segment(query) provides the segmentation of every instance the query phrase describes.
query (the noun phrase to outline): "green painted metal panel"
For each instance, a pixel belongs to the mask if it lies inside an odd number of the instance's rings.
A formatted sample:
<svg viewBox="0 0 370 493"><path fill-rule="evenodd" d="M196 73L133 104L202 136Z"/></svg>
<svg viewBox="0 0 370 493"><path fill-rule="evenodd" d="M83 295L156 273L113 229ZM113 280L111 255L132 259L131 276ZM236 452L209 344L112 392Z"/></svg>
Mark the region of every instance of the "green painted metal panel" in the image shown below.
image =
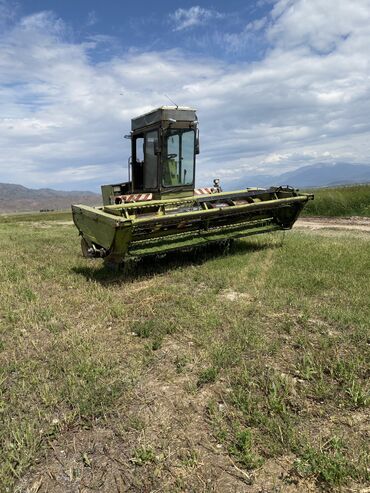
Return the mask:
<svg viewBox="0 0 370 493"><path fill-rule="evenodd" d="M78 205L72 207L74 221L81 234L88 244L104 249L109 260L120 263L126 256L139 256L192 247L207 243L283 229L290 229L303 206L313 196L292 192L279 194L284 198L275 198L276 194L271 192L255 190L257 202L229 205L222 201L231 195L236 201L248 192L254 194L251 190L245 191L229 192L211 195L211 208L203 208L205 201L209 201L209 197L163 200L124 204L99 208Z"/></svg>

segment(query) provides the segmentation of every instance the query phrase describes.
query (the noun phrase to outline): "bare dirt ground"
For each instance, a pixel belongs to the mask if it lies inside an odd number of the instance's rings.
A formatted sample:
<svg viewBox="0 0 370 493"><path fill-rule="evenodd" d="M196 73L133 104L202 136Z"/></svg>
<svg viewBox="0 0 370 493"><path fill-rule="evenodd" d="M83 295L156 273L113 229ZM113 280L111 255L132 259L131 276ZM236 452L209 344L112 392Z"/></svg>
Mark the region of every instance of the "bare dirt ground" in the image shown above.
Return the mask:
<svg viewBox="0 0 370 493"><path fill-rule="evenodd" d="M306 217L298 219L295 224L295 228L303 229L318 230L325 229L346 230L366 232L370 233L370 218L354 216L350 217L323 217Z"/></svg>
<svg viewBox="0 0 370 493"><path fill-rule="evenodd" d="M158 352L156 360L140 380L130 396L125 396L125 401L118 404L119 412L107 420L84 429L72 429L51 443L46 455L21 482L15 492L20 493L86 493L92 491L104 493L219 493L277 493L318 492L313 482L291 475L292 457L282 457L278 460L268 460L263 466L252 472L241 469L232 459L222 445L214 439L207 415L207 402L219 393L218 384L221 388L225 382L209 386L197 392L190 391L195 387L196 374L177 373L172 354L180 352L194 358L194 348L191 341L181 337L170 341ZM224 406L220 398L219 406ZM161 452L153 452L159 448Z"/></svg>

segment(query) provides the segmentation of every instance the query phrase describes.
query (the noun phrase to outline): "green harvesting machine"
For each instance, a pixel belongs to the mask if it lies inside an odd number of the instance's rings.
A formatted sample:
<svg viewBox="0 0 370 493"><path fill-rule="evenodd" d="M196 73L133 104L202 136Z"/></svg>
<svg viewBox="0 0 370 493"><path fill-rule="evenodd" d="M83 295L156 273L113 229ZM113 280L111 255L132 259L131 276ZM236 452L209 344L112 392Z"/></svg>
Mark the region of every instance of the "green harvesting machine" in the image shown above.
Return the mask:
<svg viewBox="0 0 370 493"><path fill-rule="evenodd" d="M313 199L313 195L301 193L289 186L279 186L266 189L250 188L229 192L222 191L218 180L214 180L213 187L195 188L195 176L196 156L199 152L199 136L196 112L193 108L164 106L132 119L131 133L127 137L131 139L131 157L129 161L128 182L102 186L103 205L99 207L72 205L73 220L80 233L83 256L104 258L108 263L118 264L129 258L191 248L211 242L223 242L233 239L261 233L290 229L308 200Z"/></svg>

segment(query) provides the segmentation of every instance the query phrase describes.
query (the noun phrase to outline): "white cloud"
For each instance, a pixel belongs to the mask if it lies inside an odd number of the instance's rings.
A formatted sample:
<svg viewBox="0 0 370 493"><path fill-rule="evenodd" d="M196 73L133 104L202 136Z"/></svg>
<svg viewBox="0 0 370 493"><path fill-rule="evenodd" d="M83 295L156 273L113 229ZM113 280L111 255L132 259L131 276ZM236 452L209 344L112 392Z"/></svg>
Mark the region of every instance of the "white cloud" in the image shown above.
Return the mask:
<svg viewBox="0 0 370 493"><path fill-rule="evenodd" d="M263 17L259 19L255 19L254 21L248 23L246 27L246 30L250 31L255 32L259 31L265 27L267 23L267 17Z"/></svg>
<svg viewBox="0 0 370 493"><path fill-rule="evenodd" d="M222 14L216 11L203 8L199 6L194 6L187 9L179 8L173 13L169 15L169 19L173 26L173 31L179 31L187 29L196 26L202 25L206 23L211 19L222 18L223 16Z"/></svg>
<svg viewBox="0 0 370 493"><path fill-rule="evenodd" d="M360 31L368 31L369 27L370 7L370 0L337 1L333 0L280 0L275 5L272 11L272 24L269 30L269 37L276 45L286 48L292 48L302 45L307 46L320 52L329 52L343 42L349 36L355 35Z"/></svg>
<svg viewBox="0 0 370 493"><path fill-rule="evenodd" d="M261 61L232 63L219 60L187 56L179 50L156 52L131 51L119 56L112 56L103 62L93 64L91 55L104 43L109 45L110 39L99 34L85 42L74 42L65 23L50 12L44 12L23 18L0 35L0 101L2 108L0 119L0 181L21 183L32 186L53 185L68 188L91 188L103 183L125 180L129 143L121 138L129 128L131 118L154 107L168 103L165 93L179 104L192 105L198 109L201 133L201 154L199 158L198 185L210 183L216 174L226 181L249 172L277 174L292 168L321 161L369 162L370 148L370 17L369 0L352 1L353 12L348 12L346 0L326 0L324 14L320 2L288 1L279 0L275 3L270 19L253 25L248 30L265 29L271 46Z"/></svg>

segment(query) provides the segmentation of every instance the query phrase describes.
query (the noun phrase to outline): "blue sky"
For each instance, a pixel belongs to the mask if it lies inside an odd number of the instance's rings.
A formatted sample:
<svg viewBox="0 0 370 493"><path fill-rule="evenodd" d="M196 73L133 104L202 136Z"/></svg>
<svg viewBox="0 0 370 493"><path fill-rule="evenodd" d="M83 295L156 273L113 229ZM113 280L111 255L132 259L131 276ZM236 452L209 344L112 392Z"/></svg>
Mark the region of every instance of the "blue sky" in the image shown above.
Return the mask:
<svg viewBox="0 0 370 493"><path fill-rule="evenodd" d="M227 32L239 36L245 25L266 16L271 9L272 2L263 0L258 2L237 0L208 2L181 1L183 2L163 1L152 2L144 1L139 4L134 2L100 1L80 1L35 0L18 3L21 13L31 16L34 12L49 10L65 21L72 30L71 36L74 41L83 42L87 37L103 34L117 39L117 51L130 49L149 50L166 50L175 47L180 47L192 54L220 57L227 58L256 59L262 55L263 43L255 43L251 36L250 41L254 46L244 46L243 53L238 49L224 49L220 43L213 42L219 33Z"/></svg>
<svg viewBox="0 0 370 493"><path fill-rule="evenodd" d="M238 180L245 187L245 176L256 174L278 174L301 166L323 162L370 163L370 0L322 0L192 1L122 2L112 1L0 0L0 182L22 183L26 186L97 190L100 184L125 180L129 143L121 138L129 130L130 118L159 105L169 104L166 94L179 104L197 107L201 133L201 152L198 163L198 185L208 185L216 175L224 182Z"/></svg>

